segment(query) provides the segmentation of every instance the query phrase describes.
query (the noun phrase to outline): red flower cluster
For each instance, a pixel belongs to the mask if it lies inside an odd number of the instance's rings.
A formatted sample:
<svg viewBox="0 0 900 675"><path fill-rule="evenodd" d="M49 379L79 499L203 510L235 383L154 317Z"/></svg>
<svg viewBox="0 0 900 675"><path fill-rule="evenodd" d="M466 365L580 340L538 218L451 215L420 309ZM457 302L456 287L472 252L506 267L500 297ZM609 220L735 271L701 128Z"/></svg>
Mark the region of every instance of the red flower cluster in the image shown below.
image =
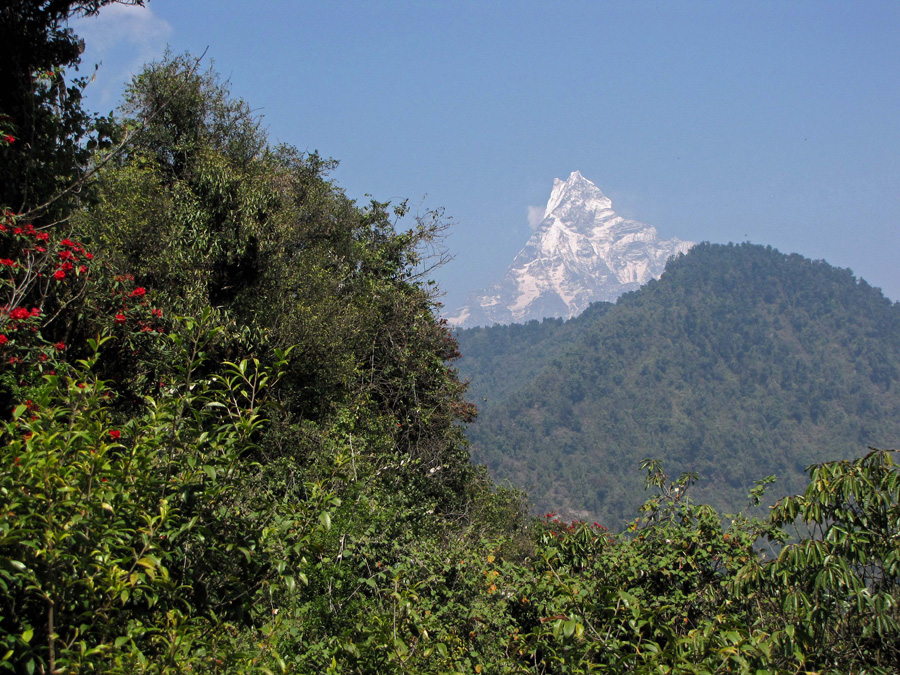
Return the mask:
<svg viewBox="0 0 900 675"><path fill-rule="evenodd" d="M34 228L33 224L29 223L22 227L15 227L13 231L13 235L18 235L35 236L37 233Z"/></svg>
<svg viewBox="0 0 900 675"><path fill-rule="evenodd" d="M57 269L53 276L58 281L64 279L67 273L72 272L75 268L74 263L79 261L78 254L88 260L92 260L93 256L90 252L86 251L80 244L64 237L60 242L60 246L69 247L58 252L58 256L63 263ZM88 270L87 266L83 264L78 267L79 274L85 274Z"/></svg>
<svg viewBox="0 0 900 675"><path fill-rule="evenodd" d="M154 332L163 333L165 329L161 326L155 326L153 322L146 319L145 310L149 309L152 317L156 319L162 318L162 309L154 308L144 299L148 294L147 288L140 286L130 288L135 279L133 275L127 274L125 275L117 275L114 279L117 288L112 291L113 296L119 296L122 300L122 305L112 321L116 324L121 325L128 323L130 319L136 323L141 333L149 333ZM139 305L130 307L128 300L140 300Z"/></svg>
<svg viewBox="0 0 900 675"><path fill-rule="evenodd" d="M109 432L109 436L114 440L118 440L121 436L121 432L118 430L112 430Z"/></svg>
<svg viewBox="0 0 900 675"><path fill-rule="evenodd" d="M34 307L30 310L23 307L16 307L10 311L5 307L0 309L0 314L7 313L8 311L9 319L17 321L23 321L30 318L39 316L41 312L40 308ZM14 331L18 326L13 326Z"/></svg>
<svg viewBox="0 0 900 675"><path fill-rule="evenodd" d="M88 260L93 260L93 254L83 248L80 243L64 238L58 243L63 249L58 251L57 254L61 262L51 276L59 282L66 278L66 274L75 270L74 263L79 262L79 255ZM50 241L50 233L35 230L34 225L30 223L23 226L14 226L12 232L15 236L33 238L36 244L33 248L24 249L25 255L42 254L47 254L47 248L38 244ZM1 259L0 265L12 268L19 267L18 261L8 259ZM14 223L15 214L6 209L3 213L3 217L10 226ZM82 264L78 268L79 273L83 274L88 271L87 266ZM0 224L0 231L8 232L9 228L5 225Z"/></svg>
<svg viewBox="0 0 900 675"><path fill-rule="evenodd" d="M22 307L17 307L11 311L9 315L11 319L16 320L21 320L29 318L31 314L28 310Z"/></svg>

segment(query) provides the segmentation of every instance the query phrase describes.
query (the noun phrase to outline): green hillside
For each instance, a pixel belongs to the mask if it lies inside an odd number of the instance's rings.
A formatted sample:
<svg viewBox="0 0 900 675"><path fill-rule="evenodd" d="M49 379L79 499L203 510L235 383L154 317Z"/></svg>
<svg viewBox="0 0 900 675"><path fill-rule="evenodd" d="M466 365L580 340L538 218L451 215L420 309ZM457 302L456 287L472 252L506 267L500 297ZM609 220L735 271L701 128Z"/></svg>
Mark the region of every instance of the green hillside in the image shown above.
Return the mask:
<svg viewBox="0 0 900 675"><path fill-rule="evenodd" d="M528 488L538 509L601 520L618 528L644 496L635 469L644 457L660 458L671 472L694 471L701 477L703 499L724 510L740 510L754 481L774 473L778 478L775 494L795 493L804 487L804 468L815 462L857 455L865 446L894 447L900 437L900 308L847 270L761 246L702 244L670 263L661 279L621 298L615 305L597 304L572 321L472 329L460 333L461 372L471 379L470 396L480 406L480 417L469 431L477 460L485 463L497 479Z"/></svg>

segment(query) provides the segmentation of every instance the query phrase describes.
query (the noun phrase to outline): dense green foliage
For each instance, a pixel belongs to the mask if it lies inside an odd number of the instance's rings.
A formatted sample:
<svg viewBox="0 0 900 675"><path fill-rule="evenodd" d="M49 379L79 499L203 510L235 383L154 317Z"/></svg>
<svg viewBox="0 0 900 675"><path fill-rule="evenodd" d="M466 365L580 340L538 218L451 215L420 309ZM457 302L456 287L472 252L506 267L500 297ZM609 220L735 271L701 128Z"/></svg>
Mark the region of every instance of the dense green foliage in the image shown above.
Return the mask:
<svg viewBox="0 0 900 675"><path fill-rule="evenodd" d="M117 123L122 150L93 155L94 171L51 224L12 204L0 217L0 396L0 673L544 673L895 672L898 667L898 550L900 474L889 452L874 452L859 461L814 466L806 494L784 500L767 520L735 516L728 527L712 508L691 502L692 475L670 482L655 461L644 463L651 494L628 533L611 534L598 524L529 518L522 493L497 488L470 462L462 427L475 415L452 363L459 354L430 294L427 257L443 227L438 213L410 219L404 205L354 204L326 176L332 162L269 143L244 103L234 99L212 70L201 73L191 57L168 56L135 78ZM63 30L59 22L79 3L37 4L49 37ZM58 138L60 150L92 130L85 126ZM782 548L794 522L810 530Z"/></svg>
<svg viewBox="0 0 900 675"><path fill-rule="evenodd" d="M635 468L643 457L661 457L674 471L693 471L702 477L697 496L723 510L740 510L747 488L763 474L777 474L776 495L803 490L806 466L835 457L855 456L865 446L893 447L900 435L900 307L847 271L761 246L700 244L689 253L671 261L661 279L622 297L615 305L597 304L572 321L472 329L459 334L462 373L471 377L470 394L481 403L479 420L470 429L476 459L487 464L496 478L529 488L540 508L603 521L618 528L643 499Z"/></svg>

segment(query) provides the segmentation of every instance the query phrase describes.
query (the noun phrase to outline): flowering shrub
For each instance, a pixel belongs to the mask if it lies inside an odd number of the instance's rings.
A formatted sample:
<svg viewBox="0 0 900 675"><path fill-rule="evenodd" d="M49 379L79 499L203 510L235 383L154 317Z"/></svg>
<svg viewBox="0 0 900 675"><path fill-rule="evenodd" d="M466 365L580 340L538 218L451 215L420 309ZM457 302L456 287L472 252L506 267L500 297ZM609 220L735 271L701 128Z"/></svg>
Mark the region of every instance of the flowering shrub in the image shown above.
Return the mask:
<svg viewBox="0 0 900 675"><path fill-rule="evenodd" d="M135 285L132 275L115 276L109 284L104 281L109 276L96 265L93 254L80 242L67 237L58 239L28 223L21 223L18 215L6 209L0 217L0 249L10 256L0 259L0 360L5 366L0 382L14 398L23 396L29 387L37 386L43 374L55 374L66 359L67 345L63 338L79 322L100 332L118 332L124 349L135 355L141 347L137 338L140 334L165 332L161 310L150 305L146 289ZM108 294L98 293L98 281L109 289ZM84 345L78 343L76 352L81 353Z"/></svg>

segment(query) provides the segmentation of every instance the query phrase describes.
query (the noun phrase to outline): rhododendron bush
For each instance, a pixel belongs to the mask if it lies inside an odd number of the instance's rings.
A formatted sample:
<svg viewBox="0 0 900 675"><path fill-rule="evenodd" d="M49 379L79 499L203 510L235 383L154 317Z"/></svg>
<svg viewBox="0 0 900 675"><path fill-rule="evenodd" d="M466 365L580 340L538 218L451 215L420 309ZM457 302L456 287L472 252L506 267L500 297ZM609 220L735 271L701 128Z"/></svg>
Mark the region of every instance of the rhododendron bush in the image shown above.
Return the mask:
<svg viewBox="0 0 900 675"><path fill-rule="evenodd" d="M0 400L6 409L29 388L40 384L42 374L53 374L67 354L67 342L73 346L75 355L83 355L86 337L92 333L117 333L111 329L119 326L118 336L122 338L119 350L133 356L147 348L135 333L163 333L162 310L152 307L145 297L146 289L135 286L133 275L112 275L108 269L98 269L93 253L79 242L50 231L36 229L32 223L22 223L22 217L6 209L0 217L0 244L10 258L0 259L0 358L6 367L0 380Z"/></svg>

